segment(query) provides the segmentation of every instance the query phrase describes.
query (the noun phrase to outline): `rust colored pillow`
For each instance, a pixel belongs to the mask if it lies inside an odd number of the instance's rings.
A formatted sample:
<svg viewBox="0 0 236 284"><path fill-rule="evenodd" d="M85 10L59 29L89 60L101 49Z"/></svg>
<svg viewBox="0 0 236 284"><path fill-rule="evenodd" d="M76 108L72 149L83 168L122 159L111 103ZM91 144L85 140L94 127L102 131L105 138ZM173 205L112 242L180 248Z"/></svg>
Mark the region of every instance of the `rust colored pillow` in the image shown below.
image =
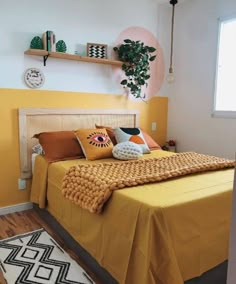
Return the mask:
<svg viewBox="0 0 236 284"><path fill-rule="evenodd" d="M112 153L113 145L106 131L106 129L80 129L74 132L83 150L83 152L87 160L95 160L113 157Z"/></svg>
<svg viewBox="0 0 236 284"><path fill-rule="evenodd" d="M156 150L161 149L160 145L154 141L152 137L148 134L141 128L144 138L150 150ZM108 126L104 126L96 125L95 123L96 128L105 128L113 144L116 145L117 143L114 132L113 128Z"/></svg>
<svg viewBox="0 0 236 284"><path fill-rule="evenodd" d="M63 160L74 159L84 157L83 152L77 139L74 133L74 131L55 131L53 132L44 132L37 134L36 133L33 137L38 139L42 147L45 154L44 155L47 160L47 161L52 162Z"/></svg>
<svg viewBox="0 0 236 284"><path fill-rule="evenodd" d="M141 128L142 132L142 133L147 144L150 150L156 150L161 149L160 145L155 142L152 137L148 134Z"/></svg>

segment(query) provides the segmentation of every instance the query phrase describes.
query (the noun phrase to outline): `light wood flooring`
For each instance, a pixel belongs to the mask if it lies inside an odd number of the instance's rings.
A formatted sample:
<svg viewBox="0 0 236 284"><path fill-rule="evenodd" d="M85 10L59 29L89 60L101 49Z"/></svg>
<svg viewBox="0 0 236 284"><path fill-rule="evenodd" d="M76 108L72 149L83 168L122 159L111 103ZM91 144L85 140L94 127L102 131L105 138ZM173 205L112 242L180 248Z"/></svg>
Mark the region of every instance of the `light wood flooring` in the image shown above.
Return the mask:
<svg viewBox="0 0 236 284"><path fill-rule="evenodd" d="M42 228L44 228L60 245L79 265L81 265L96 283L97 284L102 284L100 280L82 263L77 255L72 251L66 248L59 236L53 231L50 228L39 216L33 209L29 210L6 215L0 216L0 239L2 239L29 232ZM6 283L1 272L0 273L0 284L4 284ZM7 283L10 284L12 283Z"/></svg>

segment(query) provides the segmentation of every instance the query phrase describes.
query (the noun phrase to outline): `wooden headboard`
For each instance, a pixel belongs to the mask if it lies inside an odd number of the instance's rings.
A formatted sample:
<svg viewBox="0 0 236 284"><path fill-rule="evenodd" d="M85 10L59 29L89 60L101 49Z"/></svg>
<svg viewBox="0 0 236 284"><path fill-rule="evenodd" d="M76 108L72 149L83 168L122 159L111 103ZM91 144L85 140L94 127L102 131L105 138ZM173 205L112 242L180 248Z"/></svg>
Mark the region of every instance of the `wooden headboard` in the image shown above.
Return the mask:
<svg viewBox="0 0 236 284"><path fill-rule="evenodd" d="M66 130L73 130L81 128L95 128L95 124L116 127L120 126L129 127L139 127L139 115L138 111L132 110L101 109L77 109L43 108L19 108L19 132L20 154L20 160L21 178L25 179L27 178L31 178L32 174L31 165L32 147L39 142L36 138L32 138L34 134L42 132Z"/></svg>

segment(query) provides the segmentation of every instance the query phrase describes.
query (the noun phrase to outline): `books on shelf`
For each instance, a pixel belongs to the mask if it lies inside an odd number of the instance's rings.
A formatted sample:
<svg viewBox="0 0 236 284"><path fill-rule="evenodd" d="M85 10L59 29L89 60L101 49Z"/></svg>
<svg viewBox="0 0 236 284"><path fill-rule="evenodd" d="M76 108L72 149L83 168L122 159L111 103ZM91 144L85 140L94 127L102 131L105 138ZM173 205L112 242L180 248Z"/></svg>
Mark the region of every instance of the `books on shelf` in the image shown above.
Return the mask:
<svg viewBox="0 0 236 284"><path fill-rule="evenodd" d="M47 32L43 33L42 37L43 45L44 50L50 51L54 51L55 53L56 49L56 40L55 33L52 31L45 31Z"/></svg>

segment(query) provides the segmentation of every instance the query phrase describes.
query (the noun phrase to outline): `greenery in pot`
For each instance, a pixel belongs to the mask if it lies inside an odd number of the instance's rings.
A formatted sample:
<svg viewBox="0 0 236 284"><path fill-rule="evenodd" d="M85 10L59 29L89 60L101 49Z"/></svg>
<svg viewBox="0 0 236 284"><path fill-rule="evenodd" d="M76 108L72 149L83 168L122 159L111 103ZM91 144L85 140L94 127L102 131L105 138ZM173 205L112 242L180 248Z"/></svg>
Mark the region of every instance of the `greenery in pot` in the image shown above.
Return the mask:
<svg viewBox="0 0 236 284"><path fill-rule="evenodd" d="M122 80L120 83L126 88L128 88L130 92L135 98L139 98L143 99L145 98L145 94L142 95L142 88L145 84L146 88L148 84L147 82L150 77L150 62L156 60L156 55L151 54L156 51L156 48L148 46L146 46L143 42L139 41L133 41L129 39L125 39L123 44L122 44L112 49L117 53L119 60L123 61L122 70L124 71L127 78Z"/></svg>

